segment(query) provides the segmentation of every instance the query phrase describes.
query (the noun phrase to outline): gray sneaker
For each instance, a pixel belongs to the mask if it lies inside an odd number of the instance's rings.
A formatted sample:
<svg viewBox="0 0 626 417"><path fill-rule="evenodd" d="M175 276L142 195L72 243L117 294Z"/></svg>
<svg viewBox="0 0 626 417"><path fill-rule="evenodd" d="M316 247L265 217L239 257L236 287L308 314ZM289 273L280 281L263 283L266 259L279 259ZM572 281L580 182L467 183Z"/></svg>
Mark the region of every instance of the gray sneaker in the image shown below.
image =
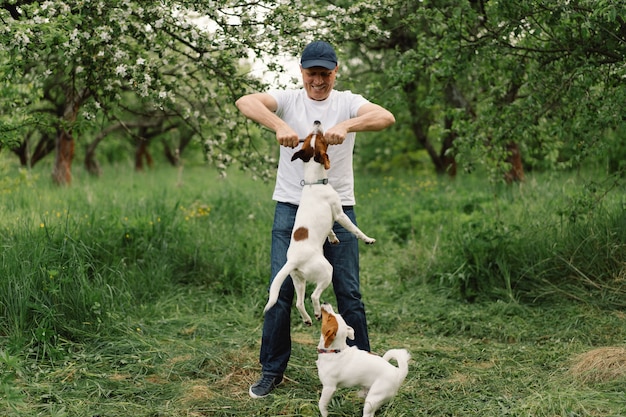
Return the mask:
<svg viewBox="0 0 626 417"><path fill-rule="evenodd" d="M259 380L250 387L249 391L249 395L253 398L262 398L267 396L275 387L281 383L283 378L282 375L277 376L269 375L264 374Z"/></svg>

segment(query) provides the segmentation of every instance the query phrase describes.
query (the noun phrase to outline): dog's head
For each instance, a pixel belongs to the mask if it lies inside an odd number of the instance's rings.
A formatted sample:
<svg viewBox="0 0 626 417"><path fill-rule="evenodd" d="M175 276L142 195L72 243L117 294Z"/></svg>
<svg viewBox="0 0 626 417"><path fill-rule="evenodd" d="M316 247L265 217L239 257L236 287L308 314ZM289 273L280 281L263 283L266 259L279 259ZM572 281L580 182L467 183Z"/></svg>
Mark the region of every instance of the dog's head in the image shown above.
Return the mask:
<svg viewBox="0 0 626 417"><path fill-rule="evenodd" d="M330 167L330 163L327 153L328 144L324 140L324 135L320 121L315 121L311 132L305 139L302 148L294 154L291 160L301 159L305 162L309 162L312 157L315 161L322 164L327 171Z"/></svg>
<svg viewBox="0 0 626 417"><path fill-rule="evenodd" d="M335 313L331 305L325 302L322 306L322 328L320 342L325 349L332 348L342 349L346 347L346 338L354 341L354 329L346 324L343 318L339 314Z"/></svg>

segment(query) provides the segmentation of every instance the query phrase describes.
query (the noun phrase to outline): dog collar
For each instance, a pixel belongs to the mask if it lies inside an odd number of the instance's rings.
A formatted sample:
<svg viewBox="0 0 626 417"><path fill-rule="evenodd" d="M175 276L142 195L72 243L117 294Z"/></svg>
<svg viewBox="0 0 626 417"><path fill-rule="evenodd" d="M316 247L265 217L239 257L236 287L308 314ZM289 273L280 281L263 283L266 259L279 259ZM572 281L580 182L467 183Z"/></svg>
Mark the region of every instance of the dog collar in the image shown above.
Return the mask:
<svg viewBox="0 0 626 417"><path fill-rule="evenodd" d="M316 185L321 184L325 185L328 184L328 179L326 178L322 179L320 179L315 182L307 182L304 180L301 181L301 186L310 185Z"/></svg>
<svg viewBox="0 0 626 417"><path fill-rule="evenodd" d="M342 351L339 349L326 349L318 348L317 351L319 354L330 353L339 353Z"/></svg>

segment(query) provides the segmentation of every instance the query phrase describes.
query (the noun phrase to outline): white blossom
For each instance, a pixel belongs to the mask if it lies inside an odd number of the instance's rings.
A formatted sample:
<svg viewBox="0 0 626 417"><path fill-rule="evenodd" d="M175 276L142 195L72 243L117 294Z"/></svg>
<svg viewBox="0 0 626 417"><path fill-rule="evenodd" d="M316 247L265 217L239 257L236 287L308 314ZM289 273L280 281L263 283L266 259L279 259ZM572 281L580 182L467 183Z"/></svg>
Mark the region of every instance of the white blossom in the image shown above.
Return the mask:
<svg viewBox="0 0 626 417"><path fill-rule="evenodd" d="M126 76L126 74L127 68L125 64L121 64L117 66L115 71L116 75L122 76L122 77Z"/></svg>
<svg viewBox="0 0 626 417"><path fill-rule="evenodd" d="M101 40L105 42L107 42L111 40L110 28L109 28L105 26L100 28L99 29L99 35Z"/></svg>
<svg viewBox="0 0 626 417"><path fill-rule="evenodd" d="M29 32L30 34L30 30L25 31L27 32L16 33L15 35L16 41L20 44L24 45L24 46L30 43L30 39L28 35Z"/></svg>

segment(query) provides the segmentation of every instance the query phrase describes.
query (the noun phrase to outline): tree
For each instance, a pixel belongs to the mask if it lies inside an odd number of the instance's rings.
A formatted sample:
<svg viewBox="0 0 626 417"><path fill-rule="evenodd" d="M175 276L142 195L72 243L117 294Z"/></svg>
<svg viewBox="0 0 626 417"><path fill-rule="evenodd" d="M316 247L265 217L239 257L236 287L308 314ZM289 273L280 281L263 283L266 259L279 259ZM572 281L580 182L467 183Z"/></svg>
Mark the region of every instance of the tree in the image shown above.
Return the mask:
<svg viewBox="0 0 626 417"><path fill-rule="evenodd" d="M70 184L74 142L77 135L100 124L101 132L109 131L117 124L127 122L126 126L157 116L166 120L165 126L185 126L186 131L204 143L208 158L223 168L236 159L262 177L269 175L268 158L252 155L259 145L250 138L239 134L242 122L232 104L245 91L261 89L261 83L244 73L240 64L252 51L258 56L267 53L276 53L274 27L266 24L267 16L258 12L271 9L272 2L250 4L234 1L215 2L166 0L158 2L122 0L90 0L52 1L13 0L0 2L0 17L7 28L2 32L1 71L4 91L14 91L2 98L3 133L13 132L11 145L24 155L28 147L27 142L36 132L47 145L54 137L55 163L53 178L57 184ZM6 116L16 109L22 117L11 122ZM15 147L15 139L21 136L22 145ZM133 120L119 119L133 113Z"/></svg>
<svg viewBox="0 0 626 417"><path fill-rule="evenodd" d="M342 68L339 85L358 91L393 110L398 121L394 130L363 137L368 160L413 163L416 152L425 148L437 172L455 172L457 163L468 171L481 164L496 178L520 179L523 175L521 156L526 168L572 167L589 156L608 153L607 133L623 131L626 32L624 0L526 0L514 2L495 0L387 0L306 2L173 0L146 2L135 0L85 0L58 1L0 0L0 18L5 23L0 54L0 77L3 81L0 103L2 140L22 154L31 147L27 141L38 141L32 152L42 155L54 143L57 160L58 182L66 182L74 137L89 130L96 136L120 123L136 128L122 130L138 138L140 125L155 117L166 119L163 126L183 128L204 145L209 159L222 168L236 160L259 176L269 177L274 162L255 129L237 113L232 103L244 92L263 90L264 84L248 75L241 64L250 59L266 60L270 69L281 69L275 58L286 51L297 55L305 43L316 38L328 39L338 47Z"/></svg>
<svg viewBox="0 0 626 417"><path fill-rule="evenodd" d="M514 2L478 0L426 0L414 3L404 0L352 1L334 0L312 6L319 32L333 39L343 49L342 73L359 81L349 85L381 100L384 105L395 110L400 130L410 125L412 135L397 134L392 142L376 136L372 141L386 146L389 151L406 153L418 147L425 149L438 172L450 171L458 159L467 171L480 164L486 167L497 177L513 180L522 178L521 154L525 155L525 166L536 167L574 166L593 154L607 151L604 136L621 125L624 112L624 59L626 52L626 26L622 17L626 8L623 1L598 0L555 1L529 0Z"/></svg>

